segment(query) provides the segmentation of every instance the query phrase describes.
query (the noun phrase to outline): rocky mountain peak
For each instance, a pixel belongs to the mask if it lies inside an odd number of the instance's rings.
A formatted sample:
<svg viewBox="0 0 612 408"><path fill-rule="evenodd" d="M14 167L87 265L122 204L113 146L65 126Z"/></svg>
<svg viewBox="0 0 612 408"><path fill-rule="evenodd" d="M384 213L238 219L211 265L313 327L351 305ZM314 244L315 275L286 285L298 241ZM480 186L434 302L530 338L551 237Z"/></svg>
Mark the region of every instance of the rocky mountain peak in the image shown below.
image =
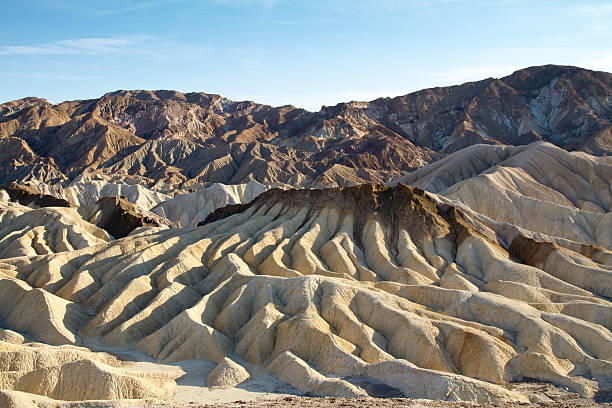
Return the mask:
<svg viewBox="0 0 612 408"><path fill-rule="evenodd" d="M526 144L536 141L547 141L568 150L580 150L597 155L612 154L612 74L573 67L547 65L527 68L500 79L491 78L455 86L427 89L395 98L382 98L369 102L346 102L311 112L291 106L273 107L249 101L235 102L215 94L139 90L111 92L96 100L74 101L53 105L39 99L25 99L0 105L0 136L21 138L37 157L14 166L28 168L15 174L32 174L30 168L43 159L53 159L59 167L46 171L72 178L84 171L117 172L131 176L149 175L151 182L240 183L253 177L259 182L298 186L342 186L368 182L383 182L474 144ZM21 181L16 177L7 177L0 182ZM249 157L239 153L246 149L256 156Z"/></svg>

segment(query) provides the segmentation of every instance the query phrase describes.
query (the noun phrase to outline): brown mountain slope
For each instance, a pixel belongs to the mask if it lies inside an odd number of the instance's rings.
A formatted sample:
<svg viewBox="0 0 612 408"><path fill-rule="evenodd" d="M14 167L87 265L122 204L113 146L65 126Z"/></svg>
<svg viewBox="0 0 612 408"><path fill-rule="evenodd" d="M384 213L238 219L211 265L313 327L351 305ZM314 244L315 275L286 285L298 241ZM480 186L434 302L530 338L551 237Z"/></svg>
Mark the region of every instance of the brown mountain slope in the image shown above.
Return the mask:
<svg viewBox="0 0 612 408"><path fill-rule="evenodd" d="M595 72L573 67L547 65L527 68L500 79L488 79L452 87L428 89L393 99L380 99L372 102L382 123L406 137L417 145L426 146L445 153L450 153L470 145L478 143L523 145L538 140L549 141L567 150L580 150L599 155L610 154L612 150L612 101L612 75L604 72Z"/></svg>
<svg viewBox="0 0 612 408"><path fill-rule="evenodd" d="M28 181L41 182L51 182L53 183L65 180L66 177L57 166L52 158L42 157L33 152L32 150L24 140L16 137L0 138L0 180L6 180L10 181L17 180L24 182Z"/></svg>
<svg viewBox="0 0 612 408"><path fill-rule="evenodd" d="M392 99L383 98L370 102L349 102L311 112L289 106L275 108L250 102L234 102L217 95L168 91L116 91L94 100L74 101L53 105L42 99L29 98L0 105L0 139L20 138L33 153L33 158L23 163L12 157L8 167L32 166L32 161L52 160L63 174L71 178L85 171L94 171L146 176L152 182L160 180L170 183L241 183L253 179L260 182L305 187L351 185L366 182L382 182L441 158L446 154L477 143L521 145L540 140L548 141L568 150L581 150L597 155L612 154L612 75L573 67L543 66L524 69L501 79L488 79L456 86L428 89ZM33 173L29 170L3 174L0 182L20 181L20 175Z"/></svg>
<svg viewBox="0 0 612 408"><path fill-rule="evenodd" d="M166 91L122 91L106 95L98 100L69 102L53 106L44 101L34 107L24 103L22 109L0 118L0 137L15 137L21 139L38 157L52 157L63 173L72 177L84 171L98 171L148 176L152 181L161 180L171 183L181 183L186 181L235 183L255 179L265 182L307 186L318 184L354 184L364 182L380 182L404 171L418 167L435 157L435 153L425 151L398 137L374 134L354 141L342 141L348 151L331 149L311 137L297 147L278 146L268 142L279 134L284 134L295 123L282 128L288 116L300 126L300 115L315 115L292 107L274 108L249 102L235 103L215 95L188 94ZM6 174L4 181L21 180ZM15 111L16 102L9 107Z"/></svg>

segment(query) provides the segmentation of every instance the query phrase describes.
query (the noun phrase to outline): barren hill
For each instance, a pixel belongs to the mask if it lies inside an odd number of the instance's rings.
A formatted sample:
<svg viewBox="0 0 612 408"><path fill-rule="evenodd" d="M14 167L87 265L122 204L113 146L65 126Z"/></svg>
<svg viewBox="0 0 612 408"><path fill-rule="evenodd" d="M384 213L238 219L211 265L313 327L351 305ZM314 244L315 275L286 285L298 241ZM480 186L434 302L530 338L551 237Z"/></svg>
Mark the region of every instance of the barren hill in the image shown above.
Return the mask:
<svg viewBox="0 0 612 408"><path fill-rule="evenodd" d="M55 250L39 253L26 252L2 259L0 285L2 334L0 360L4 388L65 400L145 398L171 398L182 391L182 377L191 375L185 361L214 361L201 385L228 387L253 380L266 373L302 392L313 395L366 397L369 383L409 397L482 402L550 402L545 394L510 389L509 383L526 379L550 382L587 398L610 391L612 372L612 302L612 253L606 239L612 234L609 221L598 246L534 232L479 214L461 203L399 183L396 187L373 185L317 190L269 190L250 203L216 210L202 227L181 229L143 228L118 241L77 220L63 237L79 236L90 243L64 245L57 224L38 223L40 232L34 240L26 239L28 227L14 228L6 248L37 248L54 236ZM117 362L99 350L134 350L142 355L136 362ZM78 220L72 208L25 209L24 216L48 218L49 210ZM90 389L60 379L82 377ZM601 168L596 157L584 156ZM21 393L8 394L8 398L22 398ZM16 205L6 200L6 212Z"/></svg>
<svg viewBox="0 0 612 408"><path fill-rule="evenodd" d="M292 395L335 397L337 406L366 403L389 406L370 397L403 397L494 404L565 404L569 399L585 406L612 396L612 209L611 74L570 67L547 66L527 68L508 76L369 102L352 102L309 112L289 106L277 108L249 102L233 102L216 95L162 91L118 91L94 100L52 103L33 97L0 105L0 207L0 405L10 407L99 407L176 406L276 397L303 404Z"/></svg>
<svg viewBox="0 0 612 408"><path fill-rule="evenodd" d="M172 184L217 182L229 184L243 183L253 179L261 183L300 187L342 186L390 180L465 147L478 143L523 145L536 141L548 141L567 150L581 150L596 155L609 155L612 151L612 75L578 68L550 65L525 69L500 79L488 79L456 86L428 89L395 98L383 98L368 102L348 102L310 112L290 106L276 108L251 102L234 102L217 95L168 91L116 91L94 100L70 101L54 105L42 99L29 98L0 105L0 182L36 180L56 182L91 171L140 177L143 183L162 181Z"/></svg>
<svg viewBox="0 0 612 408"><path fill-rule="evenodd" d="M548 143L539 142L524 146L501 146L477 145L467 148L394 181L392 185L399 181L417 186L460 202L482 215L495 220L528 229L532 231L591 245L598 245L612 248L612 234L609 229L612 218L612 156L596 157L579 152L569 153Z"/></svg>

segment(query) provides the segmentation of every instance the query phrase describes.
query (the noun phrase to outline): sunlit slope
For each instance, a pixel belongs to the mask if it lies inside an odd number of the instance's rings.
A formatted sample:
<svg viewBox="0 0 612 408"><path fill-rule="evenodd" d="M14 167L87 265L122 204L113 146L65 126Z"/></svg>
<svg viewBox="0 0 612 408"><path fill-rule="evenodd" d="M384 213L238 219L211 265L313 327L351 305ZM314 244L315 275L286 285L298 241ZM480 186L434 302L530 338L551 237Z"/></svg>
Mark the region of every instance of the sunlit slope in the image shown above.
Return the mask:
<svg viewBox="0 0 612 408"><path fill-rule="evenodd" d="M525 146L505 146L475 145L453 154L442 160L402 177L398 181L414 185L463 203L473 210L494 220L520 226L529 230L592 245L612 248L612 214L612 156L597 157L579 152L568 152L547 143L535 143Z"/></svg>
<svg viewBox="0 0 612 408"><path fill-rule="evenodd" d="M241 363L262 366L297 389L319 395L364 395L365 391L346 379L358 375L383 382L413 397L480 401L529 401L529 397L503 387L510 381L529 377L567 387L590 398L612 374L612 307L612 255L608 248L565 240L556 241L480 217L474 212L450 204L448 200L409 186L366 185L342 189L267 191L251 204L217 210L203 227L137 233L123 239L61 253L3 259L1 264L2 326L49 344L83 344L96 340L107 346L134 347L161 362L201 359L217 361L220 369L239 372ZM36 308L37 314L16 312ZM67 397L40 391L54 398Z"/></svg>

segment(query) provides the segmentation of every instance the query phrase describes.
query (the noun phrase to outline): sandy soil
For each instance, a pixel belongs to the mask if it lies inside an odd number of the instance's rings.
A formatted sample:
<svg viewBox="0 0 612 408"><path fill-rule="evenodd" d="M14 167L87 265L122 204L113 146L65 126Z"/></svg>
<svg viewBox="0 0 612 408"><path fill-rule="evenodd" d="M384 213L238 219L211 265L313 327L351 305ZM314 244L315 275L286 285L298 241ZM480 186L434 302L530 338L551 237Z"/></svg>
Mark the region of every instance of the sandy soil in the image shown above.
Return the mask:
<svg viewBox="0 0 612 408"><path fill-rule="evenodd" d="M204 399L192 399L189 403L187 400L152 404L147 406L155 408L207 408L211 407L232 408L262 408L266 407L275 408L287 407L308 408L341 408L374 407L379 408L394 407L410 407L414 408L425 407L443 408L466 407L501 407L508 408L529 406L526 404L517 404L513 403L501 404L481 404L466 402L453 402L411 399L405 398L335 398L331 397L323 398L282 394L264 393L255 391L255 384L242 389L236 388L222 390L208 389L207 393L201 393L196 395ZM580 398L579 395L551 385L547 383L516 383L512 388L527 392L533 392L548 397L551 401L543 403L531 404L533 406L548 408L590 407L592 406L612 408L612 394L600 394L593 400ZM238 396L245 396L245 398L230 399Z"/></svg>
<svg viewBox="0 0 612 408"><path fill-rule="evenodd" d="M181 362L179 367L187 373L177 380L177 388L174 402L178 404L191 404L195 401L202 401L208 404L231 403L235 401L253 402L261 400L273 400L296 396L296 391L288 385L278 380L261 368L249 365L252 378L238 387L224 388L206 387L206 378L215 367L215 362L195 360Z"/></svg>
<svg viewBox="0 0 612 408"><path fill-rule="evenodd" d="M319 398L307 397L287 396L283 398L251 401L237 400L232 402L209 404L192 403L186 404L166 403L149 405L155 408L202 408L206 407L241 408L251 407L255 408L272 407L277 408L286 407L329 408L374 407L378 408L393 407L410 407L414 408L423 407L438 407L442 408L461 407L519 407L525 407L529 404L492 404L488 405L465 402L448 402L442 401L420 400L401 398L382 399L374 398L345 399L341 398ZM589 407L593 406L602 407L612 407L612 403L597 403L591 400L579 399L572 399L565 401L558 401L546 403L532 404L543 408L550 408Z"/></svg>
<svg viewBox="0 0 612 408"><path fill-rule="evenodd" d="M199 408L220 407L225 408L296 407L300 408L369 407L383 408L388 407L479 407L483 406L510 407L524 407L528 404L492 404L488 405L466 402L452 402L402 398L392 398L401 395L399 391L390 387L380 388L380 384L373 384L358 377L349 377L345 379L364 388L371 395L383 395L390 398L339 398L329 397L325 398L305 396L260 367L241 361L251 374L251 378L237 387L225 388L207 387L206 379L215 366L215 362L203 360L183 361L171 364L158 363L142 352L129 348L112 348L95 345L95 350L108 352L125 361L133 371L169 372L178 370L183 374L176 380L178 385L173 401L143 403L143 406L157 408ZM601 392L595 396L594 400L581 398L578 394L548 383L538 382L518 382L510 385L511 389L528 394L536 394L550 401L531 405L547 408L588 407L592 406L612 408L612 392ZM605 388L612 389L612 380Z"/></svg>

